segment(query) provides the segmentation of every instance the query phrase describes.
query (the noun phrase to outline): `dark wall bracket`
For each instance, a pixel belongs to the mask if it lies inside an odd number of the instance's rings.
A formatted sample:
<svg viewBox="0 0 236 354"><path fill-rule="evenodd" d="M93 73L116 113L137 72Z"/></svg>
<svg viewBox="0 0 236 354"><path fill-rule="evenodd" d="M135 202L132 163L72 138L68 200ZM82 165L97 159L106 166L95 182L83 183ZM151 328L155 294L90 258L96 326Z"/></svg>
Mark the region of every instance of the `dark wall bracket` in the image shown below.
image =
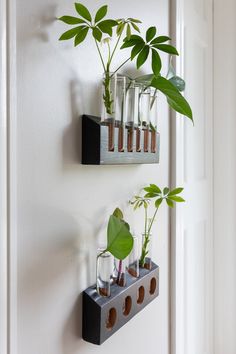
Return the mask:
<svg viewBox="0 0 236 354"><path fill-rule="evenodd" d="M145 152L143 148L144 144L144 135L142 130L141 132L140 143L141 147L140 151L136 151L135 138L132 151L128 151L127 143L128 139L128 129L124 129L124 140L125 142L123 151L118 151L118 128L115 128L114 133L114 151L109 151L108 146L108 128L106 125L102 125L99 117L84 115L82 117L82 164L93 165L127 164L152 164L159 163L160 145L160 135L157 131L155 134L155 141L156 147L154 152L152 152L151 143L151 139L149 139L148 147ZM150 136L151 132L149 132Z"/></svg>
<svg viewBox="0 0 236 354"><path fill-rule="evenodd" d="M144 268L140 268L140 274L139 278L135 278L127 274L127 287L121 287L115 284L111 286L111 297L102 297L98 295L95 286L90 287L83 292L83 323L82 336L84 340L94 344L100 345L112 335L159 295L159 267L154 263L152 263L152 269L148 270Z"/></svg>

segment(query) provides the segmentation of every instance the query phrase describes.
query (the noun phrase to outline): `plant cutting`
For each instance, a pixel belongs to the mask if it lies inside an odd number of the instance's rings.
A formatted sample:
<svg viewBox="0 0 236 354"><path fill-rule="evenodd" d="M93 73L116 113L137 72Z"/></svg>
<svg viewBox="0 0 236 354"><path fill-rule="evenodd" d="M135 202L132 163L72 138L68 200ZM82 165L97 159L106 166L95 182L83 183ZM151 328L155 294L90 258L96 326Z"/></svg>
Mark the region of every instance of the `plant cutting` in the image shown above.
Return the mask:
<svg viewBox="0 0 236 354"><path fill-rule="evenodd" d="M124 286L124 280L122 276L122 261L128 256L131 251L133 247L133 238L129 230L130 228L128 223L123 219L123 215L122 211L117 207L111 216L110 216L107 228L107 244L106 248L100 251L97 256L97 290L100 295L105 296L109 296L110 292L110 278L111 276L110 272L109 255L111 254L119 261L117 278L116 280L118 285ZM106 269L101 269L105 265Z"/></svg>
<svg viewBox="0 0 236 354"><path fill-rule="evenodd" d="M131 206L132 204L135 211L139 208L144 208L144 229L142 247L141 255L140 260L140 266L151 270L151 259L149 250L151 239L151 233L154 221L155 221L157 213L164 200L168 206L173 208L176 202L186 202L180 195L184 188L176 188L171 190L166 186L162 191L156 184L151 184L143 188L140 195L136 195L130 202ZM149 208L152 204L156 210L150 216L149 212Z"/></svg>
<svg viewBox="0 0 236 354"><path fill-rule="evenodd" d="M76 16L61 16L59 20L73 27L61 35L60 40L74 40L74 46L80 45L87 37L89 33L91 33L104 73L103 86L104 120L110 122L110 119L114 119L115 111L115 86L114 82L116 73L126 64L131 61L135 62L137 69L140 69L147 61L150 63L151 79L148 85L161 92L166 96L168 104L175 110L180 113L193 120L192 112L188 103L171 80L167 79L161 75L162 63L160 52L172 55L179 55L177 49L173 46L169 44L170 38L164 35L158 35L156 26L149 27L145 33L141 34L140 26L141 20L132 17L116 19L107 18L108 6L105 5L98 9L93 17L87 7L80 3L75 3ZM127 50L127 59L122 62L114 69L112 65L115 57L120 50ZM102 54L101 44L106 47L106 52Z"/></svg>

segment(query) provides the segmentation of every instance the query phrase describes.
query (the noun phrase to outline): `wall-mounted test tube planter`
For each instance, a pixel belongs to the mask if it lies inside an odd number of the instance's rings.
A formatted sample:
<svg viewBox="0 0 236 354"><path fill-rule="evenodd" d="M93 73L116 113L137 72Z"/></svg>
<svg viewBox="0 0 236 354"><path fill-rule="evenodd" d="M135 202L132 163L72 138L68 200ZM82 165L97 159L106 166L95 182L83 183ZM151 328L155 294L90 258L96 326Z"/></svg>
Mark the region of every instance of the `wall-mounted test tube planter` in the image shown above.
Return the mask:
<svg viewBox="0 0 236 354"><path fill-rule="evenodd" d="M111 287L110 297L104 297L99 295L95 286L91 286L83 292L83 323L82 336L84 340L94 344L100 345L112 335L159 295L159 268L154 262L152 265L151 270L140 268L138 278L134 277L127 273L126 278L126 287L121 287L114 283Z"/></svg>
<svg viewBox="0 0 236 354"><path fill-rule="evenodd" d="M91 165L129 164L152 164L159 163L160 145L160 136L158 132L152 133L150 130L146 131L137 128L134 132L132 140L132 144L130 147L130 133L132 128L126 127L123 128L123 136L124 142L123 147L123 151L119 151L119 136L121 133L121 129L115 126L104 124L99 117L83 115L82 120L82 164ZM150 137L146 146L146 151L144 151L144 133L150 135ZM151 145L153 134L155 134L155 143L156 149L151 151ZM114 144L109 143L110 140L109 135L113 131ZM113 151L109 150L109 146L113 145ZM130 151L132 146L133 147L132 151ZM137 145L139 149L136 149Z"/></svg>

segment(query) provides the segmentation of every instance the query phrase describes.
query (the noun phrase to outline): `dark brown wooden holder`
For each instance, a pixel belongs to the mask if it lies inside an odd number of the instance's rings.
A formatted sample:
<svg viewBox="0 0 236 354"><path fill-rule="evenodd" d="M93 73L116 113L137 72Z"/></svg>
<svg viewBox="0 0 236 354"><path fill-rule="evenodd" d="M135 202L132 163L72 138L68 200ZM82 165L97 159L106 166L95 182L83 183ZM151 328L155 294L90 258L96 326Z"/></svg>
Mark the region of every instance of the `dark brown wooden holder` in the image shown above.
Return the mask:
<svg viewBox="0 0 236 354"><path fill-rule="evenodd" d="M140 274L139 278L135 278L128 274L127 275L127 283L125 287L121 287L115 284L111 286L111 297L103 297L98 295L95 286L91 286L83 292L83 321L82 336L84 340L94 344L100 345L111 336L147 305L159 295L159 267L154 263L152 263L152 269L148 270L144 268L140 268Z"/></svg>
<svg viewBox="0 0 236 354"><path fill-rule="evenodd" d="M82 164L102 165L119 164L152 164L159 163L160 143L160 134L156 132L157 136L157 148L155 153L151 152L151 139L149 139L149 147L148 152L144 152L142 148L140 152L136 152L135 139L134 140L134 145L132 153L127 151L127 143L125 145L123 153L118 151L118 128L115 128L114 147L114 151L108 151L108 127L104 125L101 125L101 119L98 117L86 115L82 115ZM125 142L127 142L127 133L127 129L125 129ZM142 137L141 146L143 146L143 134L141 134Z"/></svg>

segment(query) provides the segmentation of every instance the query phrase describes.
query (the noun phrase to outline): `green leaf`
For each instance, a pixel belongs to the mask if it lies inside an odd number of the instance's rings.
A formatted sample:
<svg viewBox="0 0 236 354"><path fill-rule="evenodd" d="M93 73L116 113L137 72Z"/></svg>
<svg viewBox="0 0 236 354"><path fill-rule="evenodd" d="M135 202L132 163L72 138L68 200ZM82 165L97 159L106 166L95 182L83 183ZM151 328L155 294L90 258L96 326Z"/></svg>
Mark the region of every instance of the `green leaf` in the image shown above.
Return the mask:
<svg viewBox="0 0 236 354"><path fill-rule="evenodd" d="M147 28L149 29L146 31L146 41L149 42L155 37L156 33L156 27L152 26L154 27Z"/></svg>
<svg viewBox="0 0 236 354"><path fill-rule="evenodd" d="M120 219L113 215L111 215L109 219L109 221L107 231L107 251L108 251L116 258L120 260L124 259L128 256L131 251L133 247L133 238L131 234L125 225Z"/></svg>
<svg viewBox="0 0 236 354"><path fill-rule="evenodd" d="M97 28L93 28L92 31L93 36L96 40L100 42L102 38L102 32Z"/></svg>
<svg viewBox="0 0 236 354"><path fill-rule="evenodd" d="M130 40L137 40L135 41L140 42L145 43L142 37L138 35L133 34L130 36ZM126 36L123 41L126 42L128 40Z"/></svg>
<svg viewBox="0 0 236 354"><path fill-rule="evenodd" d="M166 195L169 193L169 188L167 187L165 187L163 191L163 194Z"/></svg>
<svg viewBox="0 0 236 354"><path fill-rule="evenodd" d="M143 196L146 198L156 198L158 195L156 193L150 192L146 194Z"/></svg>
<svg viewBox="0 0 236 354"><path fill-rule="evenodd" d="M171 40L172 39L166 36L160 36L155 38L151 41L150 45L151 44L152 45L166 42L167 41Z"/></svg>
<svg viewBox="0 0 236 354"><path fill-rule="evenodd" d="M75 39L74 46L76 46L83 42L87 35L89 28L87 27L83 29L76 35Z"/></svg>
<svg viewBox="0 0 236 354"><path fill-rule="evenodd" d="M172 208L174 207L174 204L172 200L171 202L171 200L167 198L165 199L168 206Z"/></svg>
<svg viewBox="0 0 236 354"><path fill-rule="evenodd" d="M131 22L131 25L134 29L135 30L138 32L140 32L140 30L138 26L134 23Z"/></svg>
<svg viewBox="0 0 236 354"><path fill-rule="evenodd" d="M169 54L175 55L179 55L179 54L175 47L172 46L167 44L157 44L152 47L154 47L160 50Z"/></svg>
<svg viewBox="0 0 236 354"><path fill-rule="evenodd" d="M141 23L143 22L137 19L132 18L128 18L129 21L136 23Z"/></svg>
<svg viewBox="0 0 236 354"><path fill-rule="evenodd" d="M181 187L177 188L176 188L169 192L169 196L173 196L174 195L179 194L185 189L183 188L179 188Z"/></svg>
<svg viewBox="0 0 236 354"><path fill-rule="evenodd" d="M98 10L95 16L95 23L96 23L101 20L106 16L108 7L109 6L105 5L100 8Z"/></svg>
<svg viewBox="0 0 236 354"><path fill-rule="evenodd" d="M160 206L163 200L163 198L160 198L156 200L155 203L155 207L158 209Z"/></svg>
<svg viewBox="0 0 236 354"><path fill-rule="evenodd" d="M133 60L138 53L143 49L144 45L144 43L137 43L133 48L131 52L131 60Z"/></svg>
<svg viewBox="0 0 236 354"><path fill-rule="evenodd" d="M166 79L161 76L154 78L151 83L151 86L157 89L163 93L167 98L167 100L169 104L173 109L189 118L193 121L192 111L191 108L188 103L185 99L181 94L170 81Z"/></svg>
<svg viewBox="0 0 236 354"><path fill-rule="evenodd" d="M155 193L160 194L161 194L161 190L158 186L154 184L150 184L150 186Z"/></svg>
<svg viewBox="0 0 236 354"><path fill-rule="evenodd" d="M135 46L137 44L143 43L142 44L144 47L144 42L137 41L136 39L131 39L126 41L125 41L121 47L121 49L127 48L133 46Z"/></svg>
<svg viewBox="0 0 236 354"><path fill-rule="evenodd" d="M89 21L91 21L92 20L91 15L89 11L83 4L79 3L75 3L75 8L79 15L83 17L85 19Z"/></svg>
<svg viewBox="0 0 236 354"><path fill-rule="evenodd" d="M117 31L116 31L118 36L121 35L124 29L125 25L125 23L121 23L123 22L119 23L119 25L117 27Z"/></svg>
<svg viewBox="0 0 236 354"><path fill-rule="evenodd" d="M137 68L138 69L144 64L148 57L149 51L150 50L149 46L145 45L147 46L144 46L144 47L139 54L137 58L137 64L136 62Z"/></svg>
<svg viewBox="0 0 236 354"><path fill-rule="evenodd" d="M67 24L73 25L76 24L84 23L86 22L82 19L76 17L70 16L63 16L58 19L59 20Z"/></svg>
<svg viewBox="0 0 236 354"><path fill-rule="evenodd" d="M117 24L117 22L113 20L109 19L107 20L105 20L98 23L97 26L103 33L106 33L110 35L111 37L112 35L112 27L116 26Z"/></svg>
<svg viewBox="0 0 236 354"><path fill-rule="evenodd" d="M126 35L129 41L131 34L131 28L129 23L127 26Z"/></svg>
<svg viewBox="0 0 236 354"><path fill-rule="evenodd" d="M157 51L153 49L152 50L152 69L155 76L158 76L160 73L162 66L161 58L160 57Z"/></svg>
<svg viewBox="0 0 236 354"><path fill-rule="evenodd" d="M152 74L148 74L146 75L145 75L135 78L135 82L145 84L143 85L150 86L152 81L155 76Z"/></svg>
<svg viewBox="0 0 236 354"><path fill-rule="evenodd" d="M185 201L182 197L178 196L168 196L168 199L170 199L176 202L185 202Z"/></svg>
<svg viewBox="0 0 236 354"><path fill-rule="evenodd" d="M123 220L123 214L120 208L119 209L118 207L114 210L113 215L122 220Z"/></svg>
<svg viewBox="0 0 236 354"><path fill-rule="evenodd" d="M72 38L76 36L85 26L79 26L74 28L73 28L69 30L62 34L60 38L58 39L61 40L67 40Z"/></svg>

